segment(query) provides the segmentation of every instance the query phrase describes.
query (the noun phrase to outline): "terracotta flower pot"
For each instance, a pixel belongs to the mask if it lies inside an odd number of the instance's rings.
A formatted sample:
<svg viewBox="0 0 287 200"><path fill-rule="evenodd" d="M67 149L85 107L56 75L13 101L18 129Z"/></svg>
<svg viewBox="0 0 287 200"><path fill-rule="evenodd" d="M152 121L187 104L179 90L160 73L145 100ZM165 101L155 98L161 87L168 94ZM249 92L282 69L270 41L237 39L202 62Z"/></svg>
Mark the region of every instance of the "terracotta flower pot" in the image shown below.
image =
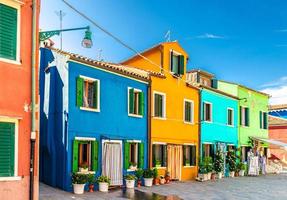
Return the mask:
<svg viewBox="0 0 287 200"><path fill-rule="evenodd" d="M138 180L137 183L137 187L140 188L142 183L141 184L141 180Z"/></svg>
<svg viewBox="0 0 287 200"><path fill-rule="evenodd" d="M170 181L170 176L165 176L166 183L168 184Z"/></svg>
<svg viewBox="0 0 287 200"><path fill-rule="evenodd" d="M89 188L88 192L94 192L94 184L89 184Z"/></svg>
<svg viewBox="0 0 287 200"><path fill-rule="evenodd" d="M154 184L155 185L159 185L160 183L160 182L159 178L156 178L153 180Z"/></svg>
<svg viewBox="0 0 287 200"><path fill-rule="evenodd" d="M211 180L215 180L216 176L215 172L214 174L213 172L211 175Z"/></svg>

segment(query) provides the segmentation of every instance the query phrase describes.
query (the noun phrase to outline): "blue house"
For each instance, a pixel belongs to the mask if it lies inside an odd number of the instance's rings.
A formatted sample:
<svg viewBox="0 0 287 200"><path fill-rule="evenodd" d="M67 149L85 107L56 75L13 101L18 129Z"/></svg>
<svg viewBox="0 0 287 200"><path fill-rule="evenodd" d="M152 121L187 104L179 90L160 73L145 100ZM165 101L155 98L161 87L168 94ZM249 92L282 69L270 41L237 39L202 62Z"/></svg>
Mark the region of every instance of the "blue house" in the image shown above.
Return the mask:
<svg viewBox="0 0 287 200"><path fill-rule="evenodd" d="M214 157L216 150L221 150L222 152L226 152L231 149L235 150L238 145L238 98L234 96L225 93L217 89L217 82L213 74L200 70L193 70L189 72L189 82L192 83L200 88L200 121L201 125L200 132L200 137L201 149L200 154L201 158L211 156L209 157Z"/></svg>
<svg viewBox="0 0 287 200"><path fill-rule="evenodd" d="M92 173L96 175L105 175L111 178L111 185L122 185L124 175L138 168L146 168L148 151L148 100L149 73L145 71L120 65L92 60L78 55L57 50L41 48L40 75L40 129L41 133L40 142L40 180L49 185L68 191L72 190L71 177L72 172L85 173Z"/></svg>

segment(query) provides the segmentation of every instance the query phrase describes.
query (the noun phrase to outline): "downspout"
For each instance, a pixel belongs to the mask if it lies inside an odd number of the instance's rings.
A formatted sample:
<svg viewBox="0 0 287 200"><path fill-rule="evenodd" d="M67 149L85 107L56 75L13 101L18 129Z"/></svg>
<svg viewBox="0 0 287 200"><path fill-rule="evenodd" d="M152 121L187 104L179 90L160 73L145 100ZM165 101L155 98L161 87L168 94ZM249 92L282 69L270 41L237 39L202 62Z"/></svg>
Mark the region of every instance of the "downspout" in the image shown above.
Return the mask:
<svg viewBox="0 0 287 200"><path fill-rule="evenodd" d="M198 150L199 156L197 156L201 159L202 146L201 145L201 93L202 91L199 87L199 110L198 119L199 117L198 122L199 120L198 127L198 131L199 129L198 136L198 142L199 152Z"/></svg>
<svg viewBox="0 0 287 200"><path fill-rule="evenodd" d="M32 63L31 70L31 127L30 148L30 173L29 194L29 199L32 200L34 199L34 166L35 158L34 156L35 152L36 132L36 112L35 108L36 98L36 65L36 52L37 32L37 0L33 0L32 3L32 40L31 65Z"/></svg>
<svg viewBox="0 0 287 200"><path fill-rule="evenodd" d="M151 136L151 86L152 80L150 79L148 86L148 97L147 101L148 107L147 122L148 132L148 141L147 139L148 143L148 168L152 167L151 165L152 163L150 159L153 157L151 157L152 152L151 147L152 149Z"/></svg>

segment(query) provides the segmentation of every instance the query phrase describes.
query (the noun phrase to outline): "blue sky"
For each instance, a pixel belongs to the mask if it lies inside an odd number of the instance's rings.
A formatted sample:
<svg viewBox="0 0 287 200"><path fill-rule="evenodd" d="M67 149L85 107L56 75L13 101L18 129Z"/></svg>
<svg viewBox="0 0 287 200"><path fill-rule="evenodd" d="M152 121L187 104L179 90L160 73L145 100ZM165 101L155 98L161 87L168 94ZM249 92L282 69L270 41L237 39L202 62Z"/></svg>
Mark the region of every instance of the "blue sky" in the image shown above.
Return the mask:
<svg viewBox="0 0 287 200"><path fill-rule="evenodd" d="M273 97L270 103L287 103L287 0L281 0L189 0L180 0L176 1L166 0L104 0L67 0L72 4L89 16L99 24L134 48L140 51L165 40L164 36L167 31L171 30L171 40L178 40L190 56L188 68L200 68L215 74L217 78L240 83L250 87L270 93ZM59 20L55 12L61 9L66 13L63 22L63 28L69 28L90 25L92 29L94 46L90 49L83 49L80 43L83 36L83 31L63 33L63 49L71 52L78 53L96 59L100 48L102 52L102 58L106 61L119 62L134 54L131 51L123 47L111 38L102 32L69 8L60 0L42 0L40 26L41 30L53 30L59 28ZM59 37L55 36L51 39L56 43L55 47L59 47Z"/></svg>

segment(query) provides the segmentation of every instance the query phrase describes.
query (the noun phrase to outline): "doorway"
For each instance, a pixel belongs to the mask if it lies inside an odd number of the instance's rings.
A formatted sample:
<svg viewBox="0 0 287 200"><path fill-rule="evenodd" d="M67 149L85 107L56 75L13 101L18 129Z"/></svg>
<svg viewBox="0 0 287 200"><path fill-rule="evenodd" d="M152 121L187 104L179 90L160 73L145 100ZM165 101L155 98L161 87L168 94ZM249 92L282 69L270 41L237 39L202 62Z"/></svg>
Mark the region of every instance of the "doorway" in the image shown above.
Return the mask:
<svg viewBox="0 0 287 200"><path fill-rule="evenodd" d="M167 148L167 155L168 153L167 159L168 161L167 168L170 173L170 176L172 180L181 180L181 176L182 160L182 146L180 145L168 145Z"/></svg>
<svg viewBox="0 0 287 200"><path fill-rule="evenodd" d="M118 140L103 140L102 144L102 175L109 177L111 180L111 186L116 186L123 185L123 164L122 159L123 161L122 154L122 141Z"/></svg>

